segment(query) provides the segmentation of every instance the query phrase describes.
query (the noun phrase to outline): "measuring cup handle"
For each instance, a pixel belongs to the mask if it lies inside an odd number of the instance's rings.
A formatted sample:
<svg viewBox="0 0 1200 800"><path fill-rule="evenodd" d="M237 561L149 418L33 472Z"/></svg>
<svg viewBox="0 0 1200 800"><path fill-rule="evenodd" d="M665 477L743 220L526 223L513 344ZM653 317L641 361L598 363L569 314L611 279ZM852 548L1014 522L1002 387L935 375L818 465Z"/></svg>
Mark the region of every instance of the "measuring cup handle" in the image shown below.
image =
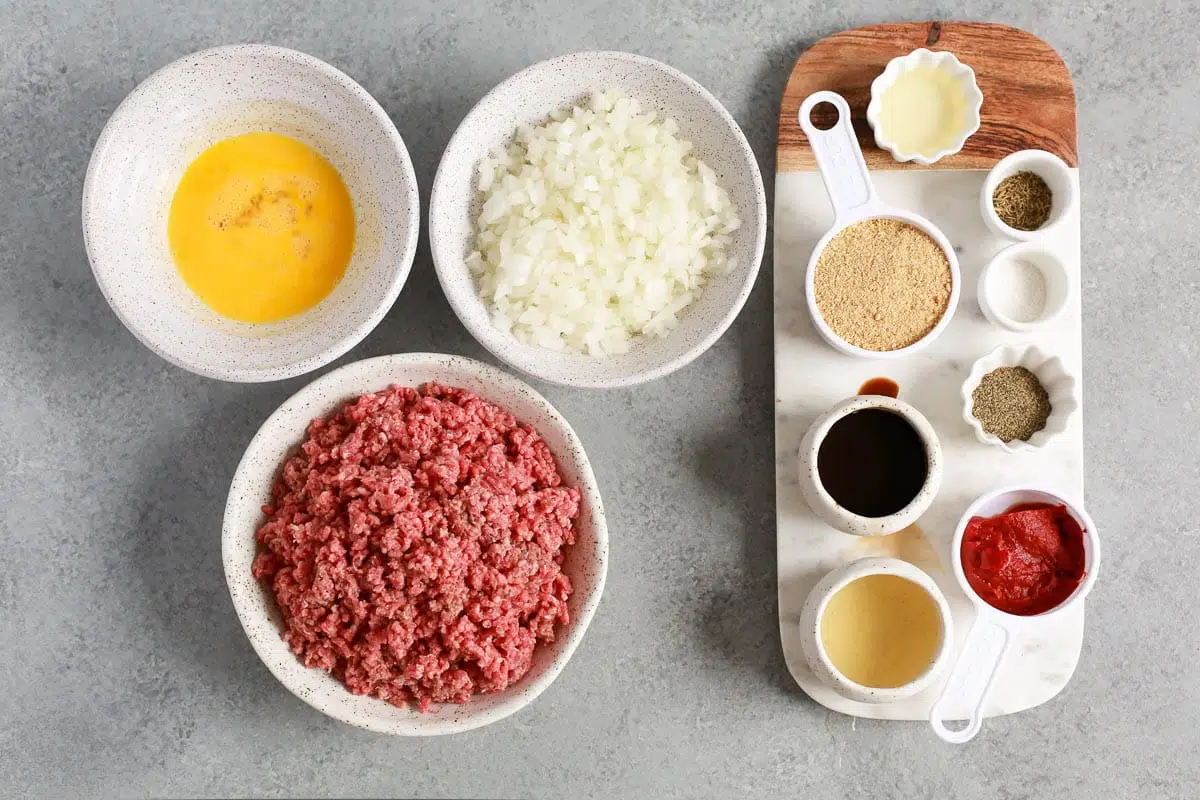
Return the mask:
<svg viewBox="0 0 1200 800"><path fill-rule="evenodd" d="M819 91L807 97L800 106L799 123L808 139L837 218L841 218L851 210L878 202L862 153L852 126L850 108L842 96L832 91ZM811 114L814 107L824 101L833 105L839 114L836 124L828 130L821 130L812 125Z"/></svg>
<svg viewBox="0 0 1200 800"><path fill-rule="evenodd" d="M945 741L958 744L971 740L979 731L982 725L985 705L993 687L1000 665L1011 646L1013 638L1011 630L995 620L980 614L969 631L962 651L941 694L931 709L930 722L936 734ZM944 712L947 706L971 709L966 727L960 730L951 730L945 726Z"/></svg>

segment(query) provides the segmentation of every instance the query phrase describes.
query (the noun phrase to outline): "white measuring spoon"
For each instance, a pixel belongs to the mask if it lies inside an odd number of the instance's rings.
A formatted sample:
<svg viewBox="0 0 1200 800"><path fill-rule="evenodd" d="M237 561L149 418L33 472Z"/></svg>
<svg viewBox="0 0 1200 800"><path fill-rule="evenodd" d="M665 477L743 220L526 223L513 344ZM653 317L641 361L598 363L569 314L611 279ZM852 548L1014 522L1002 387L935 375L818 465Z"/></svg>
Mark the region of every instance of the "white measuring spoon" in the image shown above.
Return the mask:
<svg viewBox="0 0 1200 800"><path fill-rule="evenodd" d="M930 722L936 734L945 741L958 744L968 742L982 727L985 707L1001 665L1019 631L1038 624L1082 602L1094 583L1100 563L1100 546L1093 522L1081 506L1051 492L1028 487L1007 487L982 495L965 512L956 530L951 550L954 573L961 588L975 608L976 617L945 687L930 711ZM1019 616L1000 611L986 603L973 589L966 578L962 564L961 551L965 530L972 517L989 517L1001 514L1017 504L1044 503L1064 506L1084 531L1085 576L1073 594L1053 609L1036 616ZM966 727L958 730L946 728L946 712L950 709L969 709Z"/></svg>
<svg viewBox="0 0 1200 800"><path fill-rule="evenodd" d="M890 359L903 357L926 346L940 335L949 324L959 300L961 279L958 261L951 243L935 225L921 216L883 203L877 195L852 126L850 108L843 97L831 91L819 91L807 97L799 108L799 124L807 137L835 213L835 223L816 245L808 263L806 278L806 298L810 315L819 333L832 346L843 353L865 358ZM872 218L892 218L913 225L927 234L941 247L950 264L952 281L951 292L945 312L936 325L921 339L906 347L890 351L871 351L852 345L833 332L821 316L815 299L814 276L819 255L827 243L848 226ZM837 122L828 130L818 129L811 121L812 110L820 103L832 104L838 112Z"/></svg>

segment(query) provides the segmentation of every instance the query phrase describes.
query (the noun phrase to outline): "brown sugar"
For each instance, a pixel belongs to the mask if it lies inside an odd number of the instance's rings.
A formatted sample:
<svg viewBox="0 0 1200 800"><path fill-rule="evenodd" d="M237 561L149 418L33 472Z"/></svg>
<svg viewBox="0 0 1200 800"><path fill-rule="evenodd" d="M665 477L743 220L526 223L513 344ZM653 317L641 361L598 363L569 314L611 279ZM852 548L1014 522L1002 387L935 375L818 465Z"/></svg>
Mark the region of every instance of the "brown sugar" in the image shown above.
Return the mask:
<svg viewBox="0 0 1200 800"><path fill-rule="evenodd" d="M840 232L822 248L814 273L814 295L820 315L835 334L853 346L877 352L892 351L911 345L929 333L947 311L952 287L950 262L939 245L927 234L909 223L887 218L876 218L853 224Z"/></svg>

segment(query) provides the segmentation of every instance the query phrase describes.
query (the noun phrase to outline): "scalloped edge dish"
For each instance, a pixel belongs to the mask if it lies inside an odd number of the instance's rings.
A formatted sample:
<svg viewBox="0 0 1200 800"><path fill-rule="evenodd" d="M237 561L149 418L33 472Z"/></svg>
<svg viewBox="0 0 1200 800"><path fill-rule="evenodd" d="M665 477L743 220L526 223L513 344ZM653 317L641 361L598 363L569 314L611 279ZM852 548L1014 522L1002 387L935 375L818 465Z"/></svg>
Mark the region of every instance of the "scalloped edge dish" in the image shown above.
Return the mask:
<svg viewBox="0 0 1200 800"><path fill-rule="evenodd" d="M871 82L871 96L866 115L873 132L876 146L890 153L897 162L915 162L922 165L931 165L942 158L960 152L967 139L979 130L981 123L982 93L978 86L974 70L948 51L931 51L925 48L919 48L906 55L893 58L887 65L883 72ZM966 124L960 134L953 141L953 146L938 150L931 154L904 152L881 132L880 118L883 95L902 74L926 66L948 74L960 84L968 101Z"/></svg>
<svg viewBox="0 0 1200 800"><path fill-rule="evenodd" d="M1050 355L1035 345L1006 345L997 348L975 361L961 389L963 404L963 417L981 443L998 447L1010 453L1038 450L1067 429L1070 420L1079 407L1076 378L1067 370L1059 356ZM1029 440L1015 440L1006 443L994 435L985 432L980 422L972 414L972 394L984 376L991 371L1003 367L1023 367L1035 374L1049 395L1051 410L1043 429L1033 434Z"/></svg>

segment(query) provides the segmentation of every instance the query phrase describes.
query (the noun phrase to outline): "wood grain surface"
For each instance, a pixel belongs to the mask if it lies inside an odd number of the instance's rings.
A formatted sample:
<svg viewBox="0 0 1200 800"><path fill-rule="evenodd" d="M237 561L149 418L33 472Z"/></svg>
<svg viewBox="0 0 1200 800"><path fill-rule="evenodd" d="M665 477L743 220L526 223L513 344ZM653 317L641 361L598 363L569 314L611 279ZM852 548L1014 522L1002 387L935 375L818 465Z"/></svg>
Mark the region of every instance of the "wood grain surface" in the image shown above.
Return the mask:
<svg viewBox="0 0 1200 800"><path fill-rule="evenodd" d="M876 25L840 32L817 42L798 58L784 91L779 125L777 172L817 170L817 166L796 117L804 97L823 89L843 94L851 108L854 126L869 169L986 169L1011 152L1035 147L1057 154L1073 167L1078 166L1075 96L1070 74L1063 60L1051 46L1026 31L1003 25L967 22L919 22ZM871 83L884 69L889 60L920 48L951 51L974 71L984 97L980 129L968 139L962 151L928 166L896 162L888 152L876 148L866 115Z"/></svg>

